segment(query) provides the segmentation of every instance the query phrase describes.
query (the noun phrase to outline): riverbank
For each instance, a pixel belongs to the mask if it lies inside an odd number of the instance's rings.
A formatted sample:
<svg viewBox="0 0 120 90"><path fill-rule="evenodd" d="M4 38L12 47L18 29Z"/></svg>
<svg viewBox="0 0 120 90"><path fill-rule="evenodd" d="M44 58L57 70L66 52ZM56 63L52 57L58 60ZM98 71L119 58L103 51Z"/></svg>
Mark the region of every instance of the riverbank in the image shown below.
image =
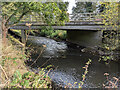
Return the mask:
<svg viewBox="0 0 120 90"><path fill-rule="evenodd" d="M8 40L7 45L6 43L6 47L3 42L2 49L2 56L1 65L4 70L5 73L2 72L1 75L2 79L1 82L2 80L1 84L6 84L3 86L8 86L8 83L9 85L11 81L10 80L15 72L16 70L20 70L19 71L22 75L27 72L28 72L28 69L25 67L24 62L26 57L25 54L23 54L22 50L21 50L15 46L12 45L11 41ZM5 83L8 82L7 84ZM6 76L5 74L6 72ZM9 79L9 83L8 81Z"/></svg>
<svg viewBox="0 0 120 90"><path fill-rule="evenodd" d="M28 68L25 64L25 61L28 60L27 56L24 52L23 50L22 52L22 48L18 48L17 45L13 45L11 41L11 40L8 39L6 44L5 46L3 42L2 45L2 59L0 61L1 77L0 84L0 88L8 88L6 87L11 88L11 87L24 88L51 88L51 81L48 75L47 76L48 71L47 73L44 72L44 68L41 68L39 73L37 73L37 74L31 71L30 72L29 66Z"/></svg>

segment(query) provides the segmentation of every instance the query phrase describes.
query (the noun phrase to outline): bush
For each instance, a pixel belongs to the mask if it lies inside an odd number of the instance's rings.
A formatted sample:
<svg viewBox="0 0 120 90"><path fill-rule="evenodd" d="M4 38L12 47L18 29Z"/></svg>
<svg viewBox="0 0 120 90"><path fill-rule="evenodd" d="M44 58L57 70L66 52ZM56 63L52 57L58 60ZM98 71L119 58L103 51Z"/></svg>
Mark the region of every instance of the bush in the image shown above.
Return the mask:
<svg viewBox="0 0 120 90"><path fill-rule="evenodd" d="M10 83L10 87L15 88L51 88L51 81L49 77L45 72L44 68L43 68L38 72L40 73L35 74L34 72L30 72L24 73L22 76L19 71L16 71L13 76L12 82Z"/></svg>
<svg viewBox="0 0 120 90"><path fill-rule="evenodd" d="M66 31L57 30L53 30L49 29L51 30L44 29L40 31L40 35L43 36L44 36L57 39L66 39Z"/></svg>

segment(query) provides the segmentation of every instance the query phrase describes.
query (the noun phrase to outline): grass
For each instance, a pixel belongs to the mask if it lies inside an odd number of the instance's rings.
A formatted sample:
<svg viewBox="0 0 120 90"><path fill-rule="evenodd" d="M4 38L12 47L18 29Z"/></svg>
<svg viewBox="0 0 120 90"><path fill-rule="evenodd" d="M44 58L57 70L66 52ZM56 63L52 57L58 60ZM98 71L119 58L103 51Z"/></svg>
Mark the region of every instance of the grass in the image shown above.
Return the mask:
<svg viewBox="0 0 120 90"><path fill-rule="evenodd" d="M3 43L2 48L2 60L1 58L0 63L6 74L9 80L10 80L10 77L11 79L13 75L16 70L19 70L21 74L22 74L28 71L24 63L26 55L25 57L25 54L20 50L22 49L20 49L15 46L13 46L9 40L6 41L8 41L5 47ZM1 74L1 80L2 78L1 84L7 83L5 82L8 81L3 72ZM10 83L8 82L6 85L7 85Z"/></svg>
<svg viewBox="0 0 120 90"><path fill-rule="evenodd" d="M26 66L24 62L29 59L27 57L27 55L21 50L23 49L16 47L18 46L12 45L12 44L11 40L6 40L8 41L6 45L5 46L3 42L2 49L2 59L0 61L0 68L2 72L1 73L1 79L0 88L6 88L4 87L12 88L10 87L19 88L34 88L32 87L37 88L50 88L51 82L51 81L48 75L48 71L46 74L43 68L41 68L39 73L37 74L28 70L30 69L27 67Z"/></svg>

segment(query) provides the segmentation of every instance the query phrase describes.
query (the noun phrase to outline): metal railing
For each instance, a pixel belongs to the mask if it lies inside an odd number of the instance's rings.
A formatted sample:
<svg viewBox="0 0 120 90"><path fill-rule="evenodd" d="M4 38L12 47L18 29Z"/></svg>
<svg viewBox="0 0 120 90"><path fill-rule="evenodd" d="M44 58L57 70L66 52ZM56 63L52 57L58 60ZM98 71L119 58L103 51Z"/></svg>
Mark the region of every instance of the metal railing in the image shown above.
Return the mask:
<svg viewBox="0 0 120 90"><path fill-rule="evenodd" d="M96 17L100 15L96 13L77 13L75 14L70 14L69 17L69 21L79 21L77 22L82 21L94 21L99 17ZM41 23L45 23L44 18L43 16L40 16L36 14L32 15L28 15L24 16L20 22L34 22ZM18 15L17 17L19 17Z"/></svg>
<svg viewBox="0 0 120 90"><path fill-rule="evenodd" d="M75 14L70 14L69 17L70 21L93 21L97 19L97 15L99 14L95 13L77 13Z"/></svg>

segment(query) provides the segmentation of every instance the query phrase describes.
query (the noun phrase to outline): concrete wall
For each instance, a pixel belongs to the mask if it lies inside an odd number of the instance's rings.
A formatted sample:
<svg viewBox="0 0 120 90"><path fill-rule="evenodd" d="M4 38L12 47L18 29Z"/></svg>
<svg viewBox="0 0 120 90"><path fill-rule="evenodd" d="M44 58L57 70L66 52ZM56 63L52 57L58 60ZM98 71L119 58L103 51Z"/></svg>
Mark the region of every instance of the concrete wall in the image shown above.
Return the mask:
<svg viewBox="0 0 120 90"><path fill-rule="evenodd" d="M93 48L97 47L95 46L100 46L102 43L102 32L100 31L79 31L74 30L70 31L67 31L67 40L73 43L78 44L82 46Z"/></svg>

